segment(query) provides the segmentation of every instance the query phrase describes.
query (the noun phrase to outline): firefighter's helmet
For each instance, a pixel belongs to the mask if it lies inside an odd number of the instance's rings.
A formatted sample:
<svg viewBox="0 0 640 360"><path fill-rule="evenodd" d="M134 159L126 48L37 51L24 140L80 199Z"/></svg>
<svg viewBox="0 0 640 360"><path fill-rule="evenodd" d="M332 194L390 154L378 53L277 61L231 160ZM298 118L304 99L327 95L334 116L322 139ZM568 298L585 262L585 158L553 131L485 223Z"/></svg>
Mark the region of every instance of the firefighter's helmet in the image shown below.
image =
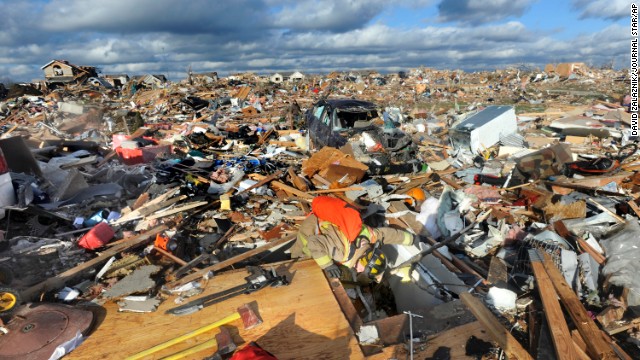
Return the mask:
<svg viewBox="0 0 640 360"><path fill-rule="evenodd" d="M373 279L382 274L386 268L386 256L383 251L378 248L379 247L375 247L367 250L365 254L358 260L364 268L363 273L371 279Z"/></svg>

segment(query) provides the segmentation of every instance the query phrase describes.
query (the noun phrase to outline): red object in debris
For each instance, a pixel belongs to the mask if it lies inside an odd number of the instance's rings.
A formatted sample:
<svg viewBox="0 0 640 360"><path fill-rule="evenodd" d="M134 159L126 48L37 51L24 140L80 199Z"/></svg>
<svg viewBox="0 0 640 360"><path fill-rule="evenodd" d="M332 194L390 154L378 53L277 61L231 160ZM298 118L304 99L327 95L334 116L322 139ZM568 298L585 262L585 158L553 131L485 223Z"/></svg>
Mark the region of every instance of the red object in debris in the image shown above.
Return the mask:
<svg viewBox="0 0 640 360"><path fill-rule="evenodd" d="M91 250L102 247L112 239L115 235L114 231L108 224L104 222L100 222L95 226L78 241L78 245L86 249Z"/></svg>
<svg viewBox="0 0 640 360"><path fill-rule="evenodd" d="M124 164L129 165L134 165L152 162L158 155L169 155L172 151L172 147L169 145L161 145L154 139L150 137L144 137L142 138L150 141L155 145L146 146L132 149L130 148L125 148L121 147L122 142L131 139L130 135L116 134L112 136L113 148L116 152Z"/></svg>
<svg viewBox="0 0 640 360"><path fill-rule="evenodd" d="M251 342L246 346L235 353L229 360L278 360L274 355L263 349L255 342Z"/></svg>
<svg viewBox="0 0 640 360"><path fill-rule="evenodd" d="M133 165L152 162L158 155L169 154L171 153L171 146L167 145L156 145L154 146L150 146L133 149L123 148L122 147L116 148L116 152L119 156L123 163L127 165Z"/></svg>
<svg viewBox="0 0 640 360"><path fill-rule="evenodd" d="M9 170L6 160L1 149L0 150L0 175L7 173Z"/></svg>

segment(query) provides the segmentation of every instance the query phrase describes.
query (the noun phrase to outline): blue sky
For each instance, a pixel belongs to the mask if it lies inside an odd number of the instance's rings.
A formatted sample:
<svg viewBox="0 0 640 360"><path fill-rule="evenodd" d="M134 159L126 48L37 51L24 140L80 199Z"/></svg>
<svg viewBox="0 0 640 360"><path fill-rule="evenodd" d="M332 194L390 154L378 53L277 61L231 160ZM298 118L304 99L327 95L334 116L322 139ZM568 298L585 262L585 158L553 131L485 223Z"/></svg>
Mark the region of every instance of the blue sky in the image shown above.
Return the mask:
<svg viewBox="0 0 640 360"><path fill-rule="evenodd" d="M98 66L105 74L126 73L133 75L162 72L174 80L181 80L190 66L194 71L217 71L222 74L244 71L265 73L290 70L313 72L352 69L377 69L383 71L395 71L420 66L474 70L489 70L523 64L541 67L548 62L581 61L597 67L613 60L617 68L629 67L629 10L631 2L622 0L395 0L236 0L232 1L210 0L0 0L0 81L28 81L42 78L40 67L53 59L63 59L75 64Z"/></svg>

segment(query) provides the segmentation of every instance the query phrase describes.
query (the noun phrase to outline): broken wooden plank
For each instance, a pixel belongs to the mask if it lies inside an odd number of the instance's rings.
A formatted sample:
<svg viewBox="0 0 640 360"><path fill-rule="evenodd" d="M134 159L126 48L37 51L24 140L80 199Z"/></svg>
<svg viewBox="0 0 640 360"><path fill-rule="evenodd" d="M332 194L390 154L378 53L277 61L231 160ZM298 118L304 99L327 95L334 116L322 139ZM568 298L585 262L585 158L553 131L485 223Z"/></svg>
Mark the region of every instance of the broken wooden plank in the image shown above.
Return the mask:
<svg viewBox="0 0 640 360"><path fill-rule="evenodd" d="M583 339L590 339L586 344L587 348L587 352L592 358L603 359L617 359L616 355L609 344L603 340L601 331L591 318L575 293L567 283L564 277L555 266L550 256L546 253L542 253L544 259L542 264L558 295L565 309L569 314L577 329Z"/></svg>
<svg viewBox="0 0 640 360"><path fill-rule="evenodd" d="M256 255L277 246L283 245L295 239L297 235L296 233L268 243L264 245L251 250L200 270L192 274L190 274L182 278L167 284L167 287L173 287L193 281L201 278L210 272L220 270Z"/></svg>
<svg viewBox="0 0 640 360"><path fill-rule="evenodd" d="M118 225L141 217L141 214L145 214L145 212L148 208L149 213L160 209L164 207L163 204L168 199L179 192L179 188L172 188L148 202L142 206L122 216L111 224L114 225Z"/></svg>
<svg viewBox="0 0 640 360"><path fill-rule="evenodd" d="M629 200L627 203L634 212L636 215L636 216L640 217L640 208L636 202L634 201L636 200Z"/></svg>
<svg viewBox="0 0 640 360"><path fill-rule="evenodd" d="M141 207L150 200L150 194L147 192L145 192L140 195L139 196L131 206L131 210L136 210Z"/></svg>
<svg viewBox="0 0 640 360"><path fill-rule="evenodd" d="M330 286L335 297L340 307L351 327L354 333L357 333L363 324L363 322L353 304L351 299L346 292L341 283L339 279L333 278L329 279Z"/></svg>
<svg viewBox="0 0 640 360"><path fill-rule="evenodd" d="M275 187L297 196L301 198L313 200L314 196L305 192L304 192L278 181L273 181L271 184Z"/></svg>
<svg viewBox="0 0 640 360"><path fill-rule="evenodd" d="M630 329L636 327L640 327L640 318L636 318L628 322L628 323L616 326L617 325L611 325L604 328L607 334L612 335L614 335Z"/></svg>
<svg viewBox="0 0 640 360"><path fill-rule="evenodd" d="M606 259L603 255L596 250L590 245L585 241L579 238L577 240L578 244L583 251L588 253L599 265L603 265L605 263Z"/></svg>
<svg viewBox="0 0 640 360"><path fill-rule="evenodd" d="M209 204L209 201L202 201L196 202L191 203L162 212L159 212L151 216L146 217L145 220L152 220L168 216L184 211L189 210Z"/></svg>
<svg viewBox="0 0 640 360"><path fill-rule="evenodd" d="M445 176L441 176L440 179L442 181L453 188L453 189L457 190L462 188L462 186L460 185L454 180L450 178Z"/></svg>
<svg viewBox="0 0 640 360"><path fill-rule="evenodd" d="M154 251L156 251L162 255L173 261L179 265L184 266L188 263L182 259L163 249L154 246Z"/></svg>
<svg viewBox="0 0 640 360"><path fill-rule="evenodd" d="M587 347L584 341L581 337L577 330L572 330L571 333L575 352L579 359L584 360L588 360L592 359L586 352Z"/></svg>
<svg viewBox="0 0 640 360"><path fill-rule="evenodd" d="M555 348L556 355L558 360L579 359L576 354L571 336L553 285L542 263L542 258L538 253L536 248L528 251L532 270L536 280L536 285L543 305L544 311Z"/></svg>
<svg viewBox="0 0 640 360"><path fill-rule="evenodd" d="M471 294L465 292L460 294L460 298L473 314L482 324L493 340L497 342L500 347L504 350L509 359L530 360L534 359L500 322L482 302Z"/></svg>
<svg viewBox="0 0 640 360"><path fill-rule="evenodd" d="M323 184L326 186L331 186L331 182L327 180L318 174L314 174L312 178Z"/></svg>
<svg viewBox="0 0 640 360"><path fill-rule="evenodd" d="M307 183L300 177L294 172L293 168L288 168L287 172L291 180L291 182L298 190L307 192L309 189Z"/></svg>
<svg viewBox="0 0 640 360"><path fill-rule="evenodd" d="M596 200L589 198L590 199L586 199L604 212L605 212L614 218L619 222L621 223L625 223L625 219L624 219L601 204L596 201Z"/></svg>
<svg viewBox="0 0 640 360"><path fill-rule="evenodd" d="M272 181L271 184L274 187L304 199L308 199L311 200L316 197L312 195L285 184L279 181ZM256 179L261 180L265 178L265 176L257 174L253 174L252 176Z"/></svg>
<svg viewBox="0 0 640 360"><path fill-rule="evenodd" d="M274 173L268 176L264 177L255 184L250 186L249 187L238 192L236 195L242 194L243 193L260 187L272 181L277 178L278 178L282 175L282 171L279 170Z"/></svg>
<svg viewBox="0 0 640 360"><path fill-rule="evenodd" d="M270 128L268 131L261 135L257 143L257 145L262 145L274 131L274 128ZM255 111L255 108L254 109Z"/></svg>
<svg viewBox="0 0 640 360"><path fill-rule="evenodd" d="M603 332L601 333L605 341L609 342L615 351L618 356L621 360L633 360L617 343L616 341L607 334Z"/></svg>
<svg viewBox="0 0 640 360"><path fill-rule="evenodd" d="M562 221L556 221L553 225L555 231L562 237L566 239L576 241L579 246L583 251L588 253L598 264L602 265L605 261L605 257L588 244L587 242L581 239L576 237L572 234L570 232Z"/></svg>
<svg viewBox="0 0 640 360"><path fill-rule="evenodd" d="M121 252L132 248L145 242L157 234L169 229L168 225L163 224L131 238L126 241L103 252L97 257L87 261L44 281L32 286L20 293L24 301L32 301L41 293L62 287L68 282L78 276L85 274L90 270L98 266L113 256Z"/></svg>

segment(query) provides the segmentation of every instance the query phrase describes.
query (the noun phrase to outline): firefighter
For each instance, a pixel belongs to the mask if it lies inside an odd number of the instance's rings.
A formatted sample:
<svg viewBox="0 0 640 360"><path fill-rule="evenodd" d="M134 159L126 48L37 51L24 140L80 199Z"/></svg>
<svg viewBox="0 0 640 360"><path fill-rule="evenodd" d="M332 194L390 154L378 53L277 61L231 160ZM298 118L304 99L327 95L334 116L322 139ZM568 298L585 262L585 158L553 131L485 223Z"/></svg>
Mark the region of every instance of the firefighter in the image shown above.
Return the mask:
<svg viewBox="0 0 640 360"><path fill-rule="evenodd" d="M379 280L386 267L386 256L380 248L381 244L391 244L412 245L415 237L409 232L389 227L373 228L363 223L358 210L352 207L343 200L326 196L319 196L312 201L312 212L302 223L298 232L296 244L292 250L293 257L301 252L305 255L314 259L329 277L340 278L342 273L340 265L355 269L357 273L364 274L370 279Z"/></svg>

